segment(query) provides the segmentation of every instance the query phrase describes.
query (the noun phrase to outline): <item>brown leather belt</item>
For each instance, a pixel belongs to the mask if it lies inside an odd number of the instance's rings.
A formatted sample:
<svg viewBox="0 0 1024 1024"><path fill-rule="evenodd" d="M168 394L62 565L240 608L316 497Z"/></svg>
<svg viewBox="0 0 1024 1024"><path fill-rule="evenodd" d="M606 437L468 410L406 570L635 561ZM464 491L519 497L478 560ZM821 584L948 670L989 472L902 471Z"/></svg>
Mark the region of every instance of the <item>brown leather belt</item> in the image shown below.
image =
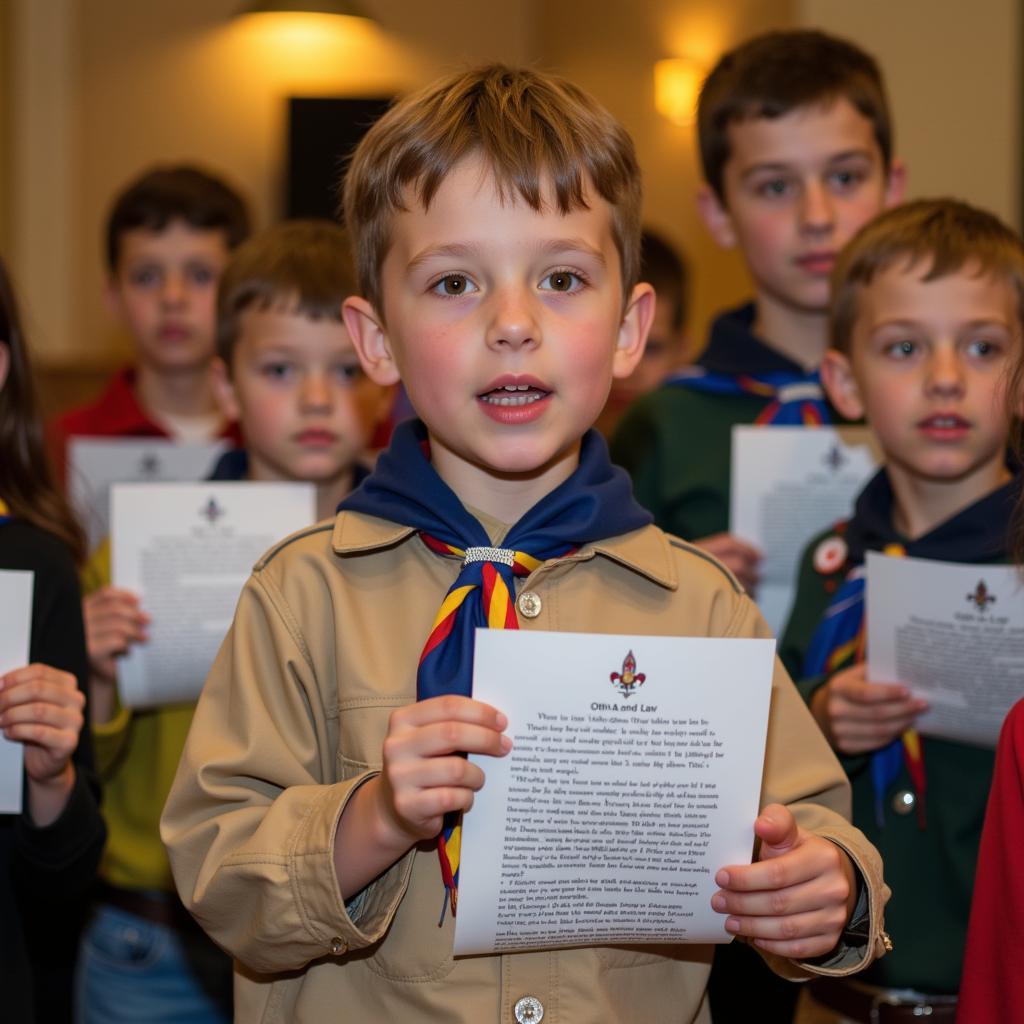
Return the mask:
<svg viewBox="0 0 1024 1024"><path fill-rule="evenodd" d="M906 999L891 995L885 990L839 979L820 977L809 982L810 992L816 1001L846 1018L864 1024L898 1024L902 1022L927 1020L931 1024L956 1021L957 996L943 995L923 997L919 1000Z"/></svg>
<svg viewBox="0 0 1024 1024"><path fill-rule="evenodd" d="M110 905L156 924L178 931L194 930L199 927L175 894L170 893L160 894L122 888L103 883L99 887L97 895L99 902Z"/></svg>

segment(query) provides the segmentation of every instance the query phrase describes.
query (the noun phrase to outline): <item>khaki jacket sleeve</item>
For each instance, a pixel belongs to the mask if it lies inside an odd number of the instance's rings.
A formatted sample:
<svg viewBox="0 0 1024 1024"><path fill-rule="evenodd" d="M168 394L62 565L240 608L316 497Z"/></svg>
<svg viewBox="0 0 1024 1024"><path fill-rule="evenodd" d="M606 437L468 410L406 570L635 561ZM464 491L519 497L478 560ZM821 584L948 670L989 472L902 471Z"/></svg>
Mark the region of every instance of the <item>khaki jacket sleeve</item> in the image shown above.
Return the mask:
<svg viewBox="0 0 1024 1024"><path fill-rule="evenodd" d="M806 978L809 974L846 975L861 970L887 950L883 911L891 893L883 878L881 856L864 835L850 823L851 795L847 777L781 662L776 658L769 719L761 804L780 803L790 808L800 826L835 843L845 851L853 863L867 897L868 920L865 937L846 937L832 954L809 963L799 963L759 951L775 972L790 979ZM772 635L754 604L744 596L729 633L738 636L768 637Z"/></svg>
<svg viewBox="0 0 1024 1024"><path fill-rule="evenodd" d="M412 852L398 862L345 907L332 863L336 826L349 797L374 771L337 780L337 704L334 679L317 679L312 657L282 595L266 572L256 571L243 589L234 620L205 685L160 826L180 897L206 931L253 972L272 973L302 968L310 960L369 945L382 938L409 881Z"/></svg>

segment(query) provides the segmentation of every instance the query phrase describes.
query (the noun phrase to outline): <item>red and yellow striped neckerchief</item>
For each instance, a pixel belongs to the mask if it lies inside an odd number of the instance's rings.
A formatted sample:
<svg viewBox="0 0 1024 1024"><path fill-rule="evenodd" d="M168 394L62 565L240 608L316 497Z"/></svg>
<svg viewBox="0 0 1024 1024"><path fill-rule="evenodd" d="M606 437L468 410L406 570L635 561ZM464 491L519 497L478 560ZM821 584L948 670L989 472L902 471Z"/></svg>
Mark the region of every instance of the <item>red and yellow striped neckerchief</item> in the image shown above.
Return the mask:
<svg viewBox="0 0 1024 1024"><path fill-rule="evenodd" d="M870 766L876 801L876 816L880 813L882 796L898 775L900 762L904 763L915 790L915 807L919 827L923 829L926 825L926 813L925 802L927 783L923 748L920 736L915 728L911 727L904 731L899 739L872 753ZM866 608L862 597L859 608L861 619L859 628L854 639L835 648L828 657L825 668L826 674L831 675L852 657L854 663L864 662L866 654ZM891 543L885 546L882 553L890 557L906 557L906 550L901 544Z"/></svg>
<svg viewBox="0 0 1024 1024"><path fill-rule="evenodd" d="M526 552L494 547L473 547L462 549L421 532L419 536L428 548L439 555L462 559L463 568L474 563L481 563L481 582L453 587L447 594L435 619L420 657L420 666L450 636L460 609L468 597L479 587L488 627L498 629L518 629L519 625L515 610L514 596L504 578L496 568L496 564L507 565L515 576L526 577L543 563ZM437 839L437 848L445 894L438 925L442 924L449 904L454 915L457 911L458 878L460 862L462 817L460 812L447 815ZM570 548L563 556L576 549Z"/></svg>

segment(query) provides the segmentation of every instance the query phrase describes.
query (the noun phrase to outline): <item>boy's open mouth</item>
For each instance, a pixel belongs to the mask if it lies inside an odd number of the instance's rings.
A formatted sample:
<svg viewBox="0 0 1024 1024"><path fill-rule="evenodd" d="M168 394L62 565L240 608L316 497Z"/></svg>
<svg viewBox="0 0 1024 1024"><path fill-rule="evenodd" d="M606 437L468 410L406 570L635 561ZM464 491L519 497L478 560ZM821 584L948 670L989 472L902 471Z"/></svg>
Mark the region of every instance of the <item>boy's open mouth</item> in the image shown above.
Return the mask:
<svg viewBox="0 0 1024 1024"><path fill-rule="evenodd" d="M478 396L481 400L490 404L505 406L524 406L545 398L550 392L541 389L529 384L511 384L497 387Z"/></svg>
<svg viewBox="0 0 1024 1024"><path fill-rule="evenodd" d="M927 434L936 438L964 436L970 428L970 422L954 413L932 415L920 421L918 427Z"/></svg>

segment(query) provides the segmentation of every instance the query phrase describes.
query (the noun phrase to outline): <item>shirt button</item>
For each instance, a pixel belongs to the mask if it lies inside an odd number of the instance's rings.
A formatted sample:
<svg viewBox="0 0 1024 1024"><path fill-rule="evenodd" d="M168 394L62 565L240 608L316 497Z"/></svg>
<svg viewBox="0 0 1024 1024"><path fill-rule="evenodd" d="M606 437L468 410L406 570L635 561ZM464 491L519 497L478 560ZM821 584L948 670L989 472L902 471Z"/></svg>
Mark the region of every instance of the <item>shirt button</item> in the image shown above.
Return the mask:
<svg viewBox="0 0 1024 1024"><path fill-rule="evenodd" d="M916 797L913 791L909 790L900 790L894 796L892 800L892 808L897 814L904 815L909 814L914 808L916 804Z"/></svg>
<svg viewBox="0 0 1024 1024"><path fill-rule="evenodd" d="M542 603L540 598L535 592L529 591L524 591L518 598L517 605L521 614L528 618L535 618L540 614L542 607Z"/></svg>
<svg viewBox="0 0 1024 1024"><path fill-rule="evenodd" d="M532 996L524 996L517 1001L514 1008L515 1019L520 1024L538 1024L544 1018L544 1008L540 1000Z"/></svg>
<svg viewBox="0 0 1024 1024"><path fill-rule="evenodd" d="M332 954L336 956L346 953L348 950L348 943L336 935L330 940L330 949Z"/></svg>

